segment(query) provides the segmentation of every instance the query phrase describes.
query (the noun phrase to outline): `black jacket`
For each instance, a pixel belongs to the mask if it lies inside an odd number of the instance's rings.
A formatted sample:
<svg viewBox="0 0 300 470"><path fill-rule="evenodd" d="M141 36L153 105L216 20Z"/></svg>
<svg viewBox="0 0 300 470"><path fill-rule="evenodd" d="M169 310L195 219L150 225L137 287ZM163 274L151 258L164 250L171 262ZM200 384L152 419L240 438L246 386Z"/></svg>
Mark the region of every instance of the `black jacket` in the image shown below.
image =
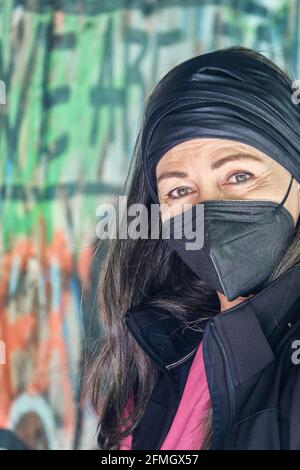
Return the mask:
<svg viewBox="0 0 300 470"><path fill-rule="evenodd" d="M180 402L190 367L200 342L203 338L203 349L205 369L213 408L213 439L212 450L219 449L300 449L300 364L298 365L300 347L294 341L300 340L300 262L259 293L236 306L218 314L206 322L203 334L184 327L183 323L165 310L138 307L128 310L125 315L125 322L129 330L141 347L160 368L159 378L154 388L144 414L133 434L132 449L160 450Z"/></svg>

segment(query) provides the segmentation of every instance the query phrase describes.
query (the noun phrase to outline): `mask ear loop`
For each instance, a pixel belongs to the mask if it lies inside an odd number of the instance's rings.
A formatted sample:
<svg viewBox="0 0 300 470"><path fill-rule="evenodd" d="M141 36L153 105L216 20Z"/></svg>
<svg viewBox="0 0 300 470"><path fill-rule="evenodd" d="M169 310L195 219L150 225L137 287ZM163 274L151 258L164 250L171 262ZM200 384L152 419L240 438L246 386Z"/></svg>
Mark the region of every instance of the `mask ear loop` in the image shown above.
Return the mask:
<svg viewBox="0 0 300 470"><path fill-rule="evenodd" d="M294 177L295 176L291 175L291 179L287 190L282 200L272 212L262 213L260 218L256 220L257 222L270 223L271 223L274 216L280 210L284 204L289 195L292 184Z"/></svg>
<svg viewBox="0 0 300 470"><path fill-rule="evenodd" d="M289 185L289 186L283 199L277 207L275 208L274 212L275 214L278 210L282 209L281 208L284 204L289 195L292 184L294 177L295 176L291 175L291 179Z"/></svg>

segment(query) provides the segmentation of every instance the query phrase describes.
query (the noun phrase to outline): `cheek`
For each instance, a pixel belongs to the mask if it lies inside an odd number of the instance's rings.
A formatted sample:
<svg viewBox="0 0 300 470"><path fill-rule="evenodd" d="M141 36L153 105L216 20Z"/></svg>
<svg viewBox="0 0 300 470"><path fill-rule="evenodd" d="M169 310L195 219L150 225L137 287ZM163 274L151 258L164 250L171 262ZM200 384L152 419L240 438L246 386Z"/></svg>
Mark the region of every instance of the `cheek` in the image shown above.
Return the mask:
<svg viewBox="0 0 300 470"><path fill-rule="evenodd" d="M182 205L178 204L173 204L175 205L170 206L167 204L162 203L160 206L160 216L162 223L171 218L175 216L183 211L183 209Z"/></svg>
<svg viewBox="0 0 300 470"><path fill-rule="evenodd" d="M293 196L291 193L291 198L289 198L289 200L285 202L284 206L291 214L294 220L294 224L296 225L297 220L298 220L300 208L299 193L296 194L295 195L293 191Z"/></svg>

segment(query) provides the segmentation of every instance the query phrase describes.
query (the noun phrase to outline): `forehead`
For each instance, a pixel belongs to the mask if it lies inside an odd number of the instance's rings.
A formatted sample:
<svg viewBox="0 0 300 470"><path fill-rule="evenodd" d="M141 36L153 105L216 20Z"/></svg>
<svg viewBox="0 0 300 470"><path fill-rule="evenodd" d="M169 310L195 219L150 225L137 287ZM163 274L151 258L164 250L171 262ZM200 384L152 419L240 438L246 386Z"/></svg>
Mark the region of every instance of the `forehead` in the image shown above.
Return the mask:
<svg viewBox="0 0 300 470"><path fill-rule="evenodd" d="M191 139L181 143L173 147L164 154L158 163L161 166L168 162L175 161L182 158L183 154L186 157L192 157L198 155L204 154L212 159L216 157L228 155L233 151L255 155L263 159L272 160L271 158L261 151L251 146L238 141L215 138L198 138L196 139Z"/></svg>

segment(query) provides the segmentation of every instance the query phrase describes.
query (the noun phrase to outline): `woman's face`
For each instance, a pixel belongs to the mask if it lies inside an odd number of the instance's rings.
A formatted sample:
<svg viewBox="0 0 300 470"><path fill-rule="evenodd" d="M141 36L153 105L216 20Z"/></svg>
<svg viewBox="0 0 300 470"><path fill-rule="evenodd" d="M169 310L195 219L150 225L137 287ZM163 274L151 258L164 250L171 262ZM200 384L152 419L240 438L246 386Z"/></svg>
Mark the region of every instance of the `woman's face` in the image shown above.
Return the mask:
<svg viewBox="0 0 300 470"><path fill-rule="evenodd" d="M195 204L210 199L260 199L281 202L288 188L291 176L287 170L278 163L264 153L251 146L235 141L211 138L198 138L184 142L170 149L160 160L156 168L158 194L161 207L162 222L184 210L184 204ZM296 225L300 209L300 184L294 179L289 195L284 205L290 212Z"/></svg>

